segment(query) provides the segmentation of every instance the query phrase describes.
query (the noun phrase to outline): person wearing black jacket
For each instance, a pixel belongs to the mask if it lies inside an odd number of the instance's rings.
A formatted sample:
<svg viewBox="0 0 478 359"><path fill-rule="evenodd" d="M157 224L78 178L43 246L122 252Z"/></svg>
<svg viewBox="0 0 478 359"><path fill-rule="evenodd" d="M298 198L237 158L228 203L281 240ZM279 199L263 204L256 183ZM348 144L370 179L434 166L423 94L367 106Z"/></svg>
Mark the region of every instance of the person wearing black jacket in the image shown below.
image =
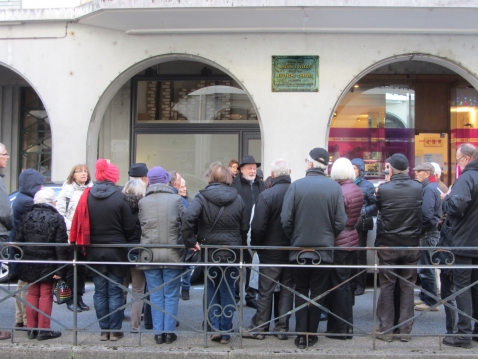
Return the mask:
<svg viewBox="0 0 478 359"><path fill-rule="evenodd" d="M254 210L254 214L251 224L251 246L290 246L290 241L283 230L280 218L285 194L291 183L289 164L281 158L273 161L271 165L271 187L259 195ZM260 266L259 271L259 283L257 305L257 310L251 321L251 325L242 333L245 338L264 339L264 334L251 334L250 332L263 332L271 318L271 312L272 300L277 281L281 284L278 308L278 318L273 332L287 332L289 328L289 319L293 304L293 293L288 289L293 287L292 269L285 267L272 267ZM260 249L258 253L261 264L289 264L289 251ZM277 334L279 339L284 340L288 338L286 334Z"/></svg>
<svg viewBox="0 0 478 359"><path fill-rule="evenodd" d="M417 181L412 180L408 174L408 159L402 154L398 153L393 155L385 161L391 165L391 181L381 184L378 188L376 196L376 202L379 213L377 219L377 233L375 247L418 247L421 233L422 185ZM417 270L412 268L405 268L401 269L379 269L380 291L377 306L377 314L379 322L379 331L383 333L376 338L389 342L393 340L390 330L394 325L394 305L393 294L398 278L390 272L396 272L405 279L400 281L400 310L399 323L403 323L414 316L414 284L417 278ZM396 250L384 249L378 251L379 265L417 265L420 255L419 250ZM401 341L408 342L414 321L408 321L399 327Z"/></svg>
<svg viewBox="0 0 478 359"><path fill-rule="evenodd" d="M250 219L253 207L259 195L264 189L264 183L257 175L257 168L261 166L261 163L256 162L253 156L247 154L241 161L239 168L240 173L234 177L231 186L235 188L245 203L245 207L247 212L247 218ZM246 307L247 306L257 309L257 303L256 298L257 294L255 289L250 287L249 284L251 272L251 268L247 266L246 271L245 294ZM244 251L244 263L252 263L252 258L249 251ZM239 283L236 286L236 300L240 298Z"/></svg>
<svg viewBox="0 0 478 359"><path fill-rule="evenodd" d="M456 163L463 172L453 185L449 193L444 196L443 211L447 213L447 218L441 229L441 235L445 240L446 245L459 248L453 248L455 259L454 264L459 265L474 266L474 269L462 268L453 269L453 277L456 293L465 290L456 297L457 307L467 315L458 313L457 333L459 337L447 337L443 338L443 344L451 346L468 348L472 347L470 334L478 334L477 324L474 329L470 318L473 314L475 319L478 312L478 286L474 285L466 290L463 289L478 281L478 250L460 250L460 247L477 247L478 221L478 151L472 144L461 144L456 151ZM477 340L475 336L473 340Z"/></svg>

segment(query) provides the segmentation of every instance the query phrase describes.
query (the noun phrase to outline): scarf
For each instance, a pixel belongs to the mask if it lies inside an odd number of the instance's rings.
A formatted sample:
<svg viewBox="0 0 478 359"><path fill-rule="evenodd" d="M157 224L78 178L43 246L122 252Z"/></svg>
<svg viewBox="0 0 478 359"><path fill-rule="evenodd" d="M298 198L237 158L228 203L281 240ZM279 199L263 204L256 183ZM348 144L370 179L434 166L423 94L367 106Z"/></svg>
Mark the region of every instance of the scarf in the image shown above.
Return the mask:
<svg viewBox="0 0 478 359"><path fill-rule="evenodd" d="M86 246L90 245L90 223L88 207L87 201L89 193L91 188L89 187L84 190L82 195L80 198L75 211L72 223L70 230L70 243L74 243L82 247L83 254L86 255Z"/></svg>

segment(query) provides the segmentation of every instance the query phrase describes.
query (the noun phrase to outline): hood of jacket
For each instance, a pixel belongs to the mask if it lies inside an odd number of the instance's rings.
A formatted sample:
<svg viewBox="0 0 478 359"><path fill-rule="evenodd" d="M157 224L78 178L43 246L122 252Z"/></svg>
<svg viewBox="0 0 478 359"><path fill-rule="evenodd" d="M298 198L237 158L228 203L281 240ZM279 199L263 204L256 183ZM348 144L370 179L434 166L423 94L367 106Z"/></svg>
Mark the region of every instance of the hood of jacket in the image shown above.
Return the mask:
<svg viewBox="0 0 478 359"><path fill-rule="evenodd" d="M34 198L35 193L38 192L45 181L46 178L39 172L35 170L30 168L22 172L19 177L19 192L27 195Z"/></svg>
<svg viewBox="0 0 478 359"><path fill-rule="evenodd" d="M205 189L198 191L203 196L209 201L218 206L226 206L232 203L237 197L238 193L236 189L228 185L220 183L213 183L208 185Z"/></svg>
<svg viewBox="0 0 478 359"><path fill-rule="evenodd" d="M90 194L94 197L98 199L103 199L108 197L115 193L117 191L117 187L113 182L109 181L98 181L91 187Z"/></svg>

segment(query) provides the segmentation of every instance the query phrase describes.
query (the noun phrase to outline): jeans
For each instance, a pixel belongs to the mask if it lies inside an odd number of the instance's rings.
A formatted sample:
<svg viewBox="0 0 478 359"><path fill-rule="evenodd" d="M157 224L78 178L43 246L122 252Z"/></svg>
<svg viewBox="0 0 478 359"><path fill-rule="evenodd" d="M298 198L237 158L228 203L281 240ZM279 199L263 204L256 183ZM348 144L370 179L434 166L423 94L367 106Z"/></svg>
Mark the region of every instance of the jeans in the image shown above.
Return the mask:
<svg viewBox="0 0 478 359"><path fill-rule="evenodd" d="M48 315L51 316L52 310L53 299L52 295L52 291L53 283L42 282L38 282L31 285L28 290L27 302L31 304L36 308ZM43 328L50 329L50 319L29 306L26 306L26 314L28 322L28 326L32 328Z"/></svg>
<svg viewBox="0 0 478 359"><path fill-rule="evenodd" d="M143 271L146 277L147 289L150 294L150 299L153 304L163 309L163 312L151 305L154 334L159 335L165 332L168 333L176 332L176 319L178 312L179 294L180 284L181 268L176 269L166 268L158 268Z"/></svg>
<svg viewBox="0 0 478 359"><path fill-rule="evenodd" d="M189 291L191 285L190 280L192 273L193 266L184 266L182 270L181 281L181 290L184 291Z"/></svg>
<svg viewBox="0 0 478 359"><path fill-rule="evenodd" d="M436 279L435 269L425 269L419 268L418 271L423 289L438 297L438 293ZM436 247L439 239L440 234L438 230L434 229L423 234L420 239L420 247ZM432 265L431 258L434 250L422 250L418 264L421 265ZM434 305L439 301L421 291L419 297L426 305L430 306Z"/></svg>
<svg viewBox="0 0 478 359"><path fill-rule="evenodd" d="M394 291L398 280L400 284L400 309L399 324L413 317L414 313L414 287L417 277L417 269L402 269L398 268L396 269L379 269L380 292L377 304L377 315L379 322L379 331L393 334L389 331L393 326L395 313L394 308ZM421 253L417 250L387 250L378 250L379 265L417 265ZM413 321L410 321L398 327L401 334L410 334L412 330ZM390 272L394 272L406 280L401 280Z"/></svg>
<svg viewBox="0 0 478 359"><path fill-rule="evenodd" d="M458 309L466 313L466 316L458 313L457 334L472 334L473 330L473 326L471 320L473 313L478 313L478 285L474 285L456 297L456 300ZM453 278L455 285L455 289L457 292L470 285L478 280L478 269L453 269ZM478 265L478 258L455 255L455 265Z"/></svg>
<svg viewBox="0 0 478 359"><path fill-rule="evenodd" d="M236 306L234 298L235 290L235 283L239 278L239 272L237 267L209 267L207 275L207 299L208 317L212 330L226 332L231 330L232 326L232 322ZM223 333L222 338L226 339L230 337L229 335Z"/></svg>
<svg viewBox="0 0 478 359"><path fill-rule="evenodd" d="M441 289L441 299L444 300L455 293L455 287L453 281L453 270L449 269L441 269L440 275ZM446 328L446 334L452 334L456 333L457 329L458 314L454 309L448 308L445 304ZM456 300L453 299L446 302L455 308L456 308Z"/></svg>
<svg viewBox="0 0 478 359"><path fill-rule="evenodd" d="M123 294L122 289L117 285L123 283L124 277L119 277L109 272L107 272L102 274L108 278L98 275L92 277L95 287L95 292L93 297L96 314L101 329L107 329L120 330L122 326L122 322L124 314L124 310L115 311L123 305Z"/></svg>

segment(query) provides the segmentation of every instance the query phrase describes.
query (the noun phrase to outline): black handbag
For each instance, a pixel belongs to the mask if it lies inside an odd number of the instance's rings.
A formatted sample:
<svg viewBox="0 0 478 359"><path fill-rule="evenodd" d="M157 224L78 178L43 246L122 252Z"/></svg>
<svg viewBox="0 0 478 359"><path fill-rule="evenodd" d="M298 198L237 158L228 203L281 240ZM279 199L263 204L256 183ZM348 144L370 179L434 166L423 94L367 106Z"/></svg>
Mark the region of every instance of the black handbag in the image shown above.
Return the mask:
<svg viewBox="0 0 478 359"><path fill-rule="evenodd" d="M198 250L194 251L190 249L186 249L185 257L184 262L188 262L195 263L201 262L201 252ZM221 208L215 220L215 221L205 237L200 243L200 245L205 244L207 238L216 224L222 214L224 210L224 207L221 207Z"/></svg>
<svg viewBox="0 0 478 359"><path fill-rule="evenodd" d="M61 280L56 280L53 286L53 298L54 302L58 304L62 304L67 302L72 299L72 292L68 285L67 285L65 281Z"/></svg>
<svg viewBox="0 0 478 359"><path fill-rule="evenodd" d="M357 230L366 231L372 230L374 227L373 217L370 215L366 214L362 214L359 218L357 223L355 227Z"/></svg>

